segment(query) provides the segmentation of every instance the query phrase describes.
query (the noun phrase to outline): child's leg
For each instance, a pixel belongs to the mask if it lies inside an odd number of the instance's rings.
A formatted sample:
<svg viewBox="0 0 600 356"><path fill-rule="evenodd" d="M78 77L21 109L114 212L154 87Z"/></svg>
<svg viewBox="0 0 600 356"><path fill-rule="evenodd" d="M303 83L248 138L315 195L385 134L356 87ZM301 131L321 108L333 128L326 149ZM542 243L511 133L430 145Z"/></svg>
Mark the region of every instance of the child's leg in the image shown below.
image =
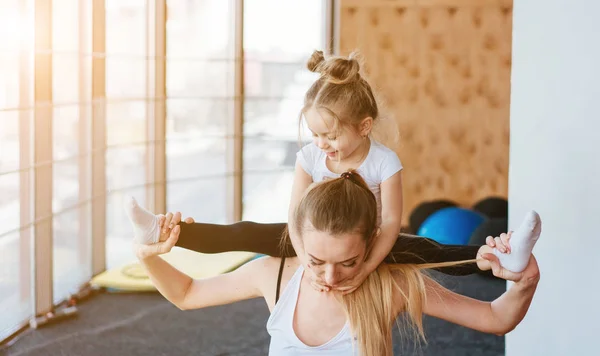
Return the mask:
<svg viewBox="0 0 600 356"><path fill-rule="evenodd" d="M181 232L176 246L203 253L217 253L233 251L246 251L278 257L288 257L295 256L295 252L291 245L286 246L285 251L281 250L280 242L282 234L286 227L286 223L264 224L249 222L240 222L235 224L225 225L195 223L189 224L180 222ZM480 246L463 246L441 245L432 240L417 236L401 233L391 252L390 257L385 261L393 263L432 263L467 260L476 258ZM125 209L135 229L135 237L138 242L148 244L158 242L160 236L159 217L139 206L133 197L125 201ZM498 255L502 265L510 269L507 264L519 266L517 262L522 260L519 256L530 253L533 245L529 240L513 237L511 244L515 246L511 255ZM440 272L452 275L464 275L482 272L475 263L459 266L438 268ZM531 226L524 223L525 228ZM527 241L519 244L521 240Z"/></svg>
<svg viewBox="0 0 600 356"><path fill-rule="evenodd" d="M416 264L449 262L475 259L481 246L463 245L442 245L433 240L420 236L401 233L392 249L390 255L385 261L389 263L405 263ZM475 263L449 267L443 267L436 269L444 274L462 276L476 273L490 275L490 272L480 270Z"/></svg>
<svg viewBox="0 0 600 356"><path fill-rule="evenodd" d="M295 252L290 244L283 250L280 244L281 237L286 227L286 223L274 224L261 224L250 222L244 222L228 225L223 225L196 223L189 224L181 222L180 226L181 230L176 246L203 253L218 253L234 251L246 251L278 257L288 257L295 256ZM126 212L134 228L135 239L138 243L149 244L158 242L160 237L160 220L158 216L138 205L134 197L128 197L124 203Z"/></svg>
<svg viewBox="0 0 600 356"><path fill-rule="evenodd" d="M264 254L281 258L280 238L286 226L286 223L264 224L243 221L235 224L225 225L195 223L191 224L181 223L181 232L176 246L204 253L218 253L232 251L246 251ZM401 233L392 250L392 257L385 262L408 263L416 264L446 262L475 259L480 246L466 246L442 245L432 240L418 236ZM475 263L466 265L440 268L440 272L451 275L465 275L477 273L489 274L489 272L482 272ZM285 257L296 256L293 248L289 245L285 252Z"/></svg>
<svg viewBox="0 0 600 356"><path fill-rule="evenodd" d="M280 245L280 238L286 226L286 223L262 224L251 222L240 222L235 224L225 225L195 223L189 224L180 222L181 230L176 246L203 253L219 253L233 251L246 251L278 257L288 257L295 256L295 250L288 244L283 252ZM404 234L400 235L391 252L391 257L385 261L400 263L433 263L474 259L480 246L459 246L441 245L432 240L417 236ZM159 219L156 215L140 207L134 199L130 197L125 204L126 211L135 229L136 240L141 243L154 243L158 241L160 236ZM440 272L452 275L465 275L481 272L475 263L467 265L439 268Z"/></svg>
<svg viewBox="0 0 600 356"><path fill-rule="evenodd" d="M290 257L295 256L295 251L289 244L283 252L280 245L281 237L286 227L286 223L263 224L244 221L237 223L228 225L224 225L197 223L188 224L183 222L180 223L181 231L176 246L203 253L219 253L233 251L244 251L257 253L277 257Z"/></svg>

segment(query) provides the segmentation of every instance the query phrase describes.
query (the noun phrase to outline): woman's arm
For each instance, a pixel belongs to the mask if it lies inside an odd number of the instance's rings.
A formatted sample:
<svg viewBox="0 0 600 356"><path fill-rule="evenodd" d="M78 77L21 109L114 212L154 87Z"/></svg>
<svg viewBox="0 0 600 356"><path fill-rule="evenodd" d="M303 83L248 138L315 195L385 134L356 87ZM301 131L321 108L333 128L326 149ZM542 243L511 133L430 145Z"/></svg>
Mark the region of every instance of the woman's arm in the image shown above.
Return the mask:
<svg viewBox="0 0 600 356"><path fill-rule="evenodd" d="M138 249L137 257L146 271L153 284L162 295L181 310L201 308L231 303L242 300L263 296L263 288L269 276L268 262L273 258L267 257L255 260L246 264L232 272L204 279L193 279L184 273L180 271L158 256L159 251L148 253L148 246L143 246ZM174 244L180 227L175 227L167 241L158 244Z"/></svg>
<svg viewBox="0 0 600 356"><path fill-rule="evenodd" d="M426 295L427 299L423 313L440 318L459 325L483 332L503 335L513 330L524 318L532 301L539 279L539 269L535 257L531 257L528 267L521 273L516 274L501 268L495 256L488 254L484 257L490 261L495 277L516 281L509 289L498 298L490 303L477 300L451 292L429 278L426 278Z"/></svg>
<svg viewBox="0 0 600 356"><path fill-rule="evenodd" d="M139 260L153 283L153 284L162 295L181 310L196 309L219 305L227 304L239 301L263 296L260 282L264 276L263 268L267 257L251 261L232 272L204 279L193 279L184 273L178 270L158 256L154 256Z"/></svg>

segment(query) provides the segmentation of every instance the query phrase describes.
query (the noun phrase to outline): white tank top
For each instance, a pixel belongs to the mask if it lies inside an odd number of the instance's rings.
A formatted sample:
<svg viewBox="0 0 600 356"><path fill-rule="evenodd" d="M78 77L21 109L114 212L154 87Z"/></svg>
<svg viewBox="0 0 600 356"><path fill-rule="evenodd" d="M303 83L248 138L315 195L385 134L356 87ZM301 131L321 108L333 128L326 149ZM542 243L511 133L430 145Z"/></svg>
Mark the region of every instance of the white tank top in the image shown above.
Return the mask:
<svg viewBox="0 0 600 356"><path fill-rule="evenodd" d="M339 333L327 342L319 346L309 346L303 343L296 335L293 328L293 319L299 293L302 278L304 270L302 266L299 266L282 293L279 300L276 304L267 322L267 330L271 337L269 351L269 355L276 356L282 355L307 356L315 355L322 356L345 356L358 355L353 348L349 325L347 322Z"/></svg>

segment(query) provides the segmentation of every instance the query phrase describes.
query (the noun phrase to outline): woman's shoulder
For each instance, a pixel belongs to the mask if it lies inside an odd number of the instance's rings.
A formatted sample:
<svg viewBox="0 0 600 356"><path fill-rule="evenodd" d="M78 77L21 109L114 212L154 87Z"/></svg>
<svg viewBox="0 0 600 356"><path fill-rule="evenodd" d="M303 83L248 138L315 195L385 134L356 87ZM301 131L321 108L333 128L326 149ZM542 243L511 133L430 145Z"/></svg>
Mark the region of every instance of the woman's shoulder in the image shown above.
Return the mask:
<svg viewBox="0 0 600 356"><path fill-rule="evenodd" d="M280 293L283 291L294 274L300 266L299 258L295 257L286 258L282 262L282 258L267 256L249 262L254 264L253 269L255 270L257 278L259 278L262 292L265 299L271 309L275 304L275 298L279 280L279 287ZM279 278L280 270L281 272L281 278Z"/></svg>
<svg viewBox="0 0 600 356"><path fill-rule="evenodd" d="M264 256L247 263L252 264L251 268L256 275L262 279L265 279L266 281L276 283L281 268L282 274L282 283L287 282L299 267L300 263L297 257L293 257L287 258L283 261L278 257Z"/></svg>
<svg viewBox="0 0 600 356"><path fill-rule="evenodd" d="M256 264L256 269L267 275L273 274L278 275L279 271L282 266L282 262L284 263L283 268L284 273L289 270L294 270L294 271L298 268L300 263L297 257L287 257L283 262L281 257L262 256L250 262Z"/></svg>

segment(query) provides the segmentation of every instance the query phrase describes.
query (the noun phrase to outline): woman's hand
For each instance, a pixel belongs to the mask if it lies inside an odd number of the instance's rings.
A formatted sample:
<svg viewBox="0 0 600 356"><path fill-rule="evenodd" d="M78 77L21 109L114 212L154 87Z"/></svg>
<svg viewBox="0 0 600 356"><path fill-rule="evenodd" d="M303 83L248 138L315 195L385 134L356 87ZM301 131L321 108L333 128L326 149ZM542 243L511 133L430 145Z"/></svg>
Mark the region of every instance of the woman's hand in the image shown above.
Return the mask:
<svg viewBox="0 0 600 356"><path fill-rule="evenodd" d="M527 267L522 272L518 273L512 272L502 267L497 257L494 254L486 253L481 256L490 263L493 274L497 277L514 282L521 285L536 285L540 278L540 271L536 260L533 254L530 257Z"/></svg>
<svg viewBox="0 0 600 356"><path fill-rule="evenodd" d="M165 215L159 215L159 227L161 231L158 243L148 245L144 244L134 244L134 251L139 260L141 259L170 252L178 240L180 232L180 228L178 225L181 221L181 212L176 212L174 213L170 212ZM193 218L189 217L184 220L185 223L190 224L195 222Z"/></svg>
<svg viewBox="0 0 600 356"><path fill-rule="evenodd" d="M322 282L313 272L309 273L309 278L311 286L317 291L322 292L326 292L330 291L330 287L323 283ZM305 269L305 271L310 271L310 269Z"/></svg>
<svg viewBox="0 0 600 356"><path fill-rule="evenodd" d="M176 243L179 237L180 229L180 225L175 225L174 229L168 229L168 232L164 233L161 230L161 239L159 242L152 244L144 244L134 243L133 247L136 257L141 260L147 258L170 252L172 248ZM163 241L164 234L166 237Z"/></svg>
<svg viewBox="0 0 600 356"><path fill-rule="evenodd" d="M152 244L134 244L134 252L138 259L146 258L170 252L178 240L180 232L180 228L178 225L181 221L181 212L176 212L174 213L170 212L165 215L159 215L159 226L161 231L158 243ZM195 222L193 218L189 217L184 220L185 223L190 224Z"/></svg>
<svg viewBox="0 0 600 356"><path fill-rule="evenodd" d="M343 286L335 289L335 290L340 292L344 295L351 293L358 289L363 282L367 279L371 272L364 266L358 272L355 276L345 282Z"/></svg>
<svg viewBox="0 0 600 356"><path fill-rule="evenodd" d="M169 238L171 230L181 222L181 218L182 216L181 212L176 212L174 213L170 212L165 215L159 215L159 226L161 230L161 234L159 238L159 242L164 242ZM195 222L193 218L189 217L184 220L185 223L190 224Z"/></svg>
<svg viewBox="0 0 600 356"><path fill-rule="evenodd" d="M511 250L509 241L513 232L511 231L507 233L503 233L499 236L495 237L489 236L486 239L486 245L481 246L477 254L476 258L479 259L477 263L478 268L483 271L491 270L491 265L488 260L483 259L483 255L487 253L492 253L494 248L503 253L510 254Z"/></svg>
<svg viewBox="0 0 600 356"><path fill-rule="evenodd" d="M498 237L493 238L492 236L488 236L486 239L486 245L492 248L497 248L500 252L508 254L510 254L511 250L510 244L509 241L512 235L512 231L511 231L507 233L503 233Z"/></svg>

